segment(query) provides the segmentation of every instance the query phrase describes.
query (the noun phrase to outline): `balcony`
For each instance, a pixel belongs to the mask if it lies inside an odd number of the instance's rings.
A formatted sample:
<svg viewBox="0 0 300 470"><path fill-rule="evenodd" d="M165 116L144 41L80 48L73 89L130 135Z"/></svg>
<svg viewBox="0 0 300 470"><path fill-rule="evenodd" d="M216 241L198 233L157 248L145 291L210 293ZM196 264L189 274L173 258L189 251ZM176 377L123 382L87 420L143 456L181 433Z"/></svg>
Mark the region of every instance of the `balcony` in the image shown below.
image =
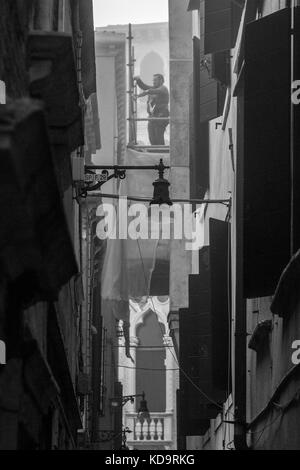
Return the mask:
<svg viewBox="0 0 300 470"><path fill-rule="evenodd" d="M127 445L131 448L150 449L172 449L173 445L173 413L162 413L164 412L151 413L149 420L140 420L137 413L133 412L125 412L124 421L124 425L133 432L127 436Z"/></svg>

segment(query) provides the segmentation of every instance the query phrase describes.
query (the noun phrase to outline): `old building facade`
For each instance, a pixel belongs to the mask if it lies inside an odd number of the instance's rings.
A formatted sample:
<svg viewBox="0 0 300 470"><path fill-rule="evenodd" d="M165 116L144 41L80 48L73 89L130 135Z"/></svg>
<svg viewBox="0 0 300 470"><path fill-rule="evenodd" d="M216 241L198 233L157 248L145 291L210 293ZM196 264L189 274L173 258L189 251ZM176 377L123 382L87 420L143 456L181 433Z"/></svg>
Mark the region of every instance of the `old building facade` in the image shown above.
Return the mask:
<svg viewBox="0 0 300 470"><path fill-rule="evenodd" d="M203 232L203 247L192 255L192 267L188 280L188 300L179 313L179 361L181 369L180 386L178 394L178 444L183 449L299 449L299 431L296 424L298 412L298 365L292 357L299 334L298 321L298 278L297 273L299 242L297 207L299 196L297 164L295 159L298 143L298 107L291 101L291 86L298 73L299 2L279 1L185 1L185 8L170 1L170 6L189 23L180 43L192 48L192 69L184 74L186 82L191 78L190 101L190 137L191 198L206 199L205 210L199 208L200 227ZM187 372L193 383L185 379ZM186 342L187 337L192 338L189 346ZM280 73L275 67L280 61Z"/></svg>
<svg viewBox="0 0 300 470"><path fill-rule="evenodd" d="M299 148L300 6L299 0L169 0L169 23L137 25L132 27L136 73L149 82L154 71L164 74L170 89L170 143L158 154L128 146L128 85L126 76L128 25L107 26L94 31L92 0L0 1L0 176L1 180L0 241L0 449L58 449L119 450L123 448L153 450L300 450L299 412L300 322L299 283L300 235L299 212L300 189L298 155ZM136 285L136 297L129 290L106 297L103 281L119 273L124 251L103 269L108 243L97 236L102 203L128 194L141 201L151 201L155 172L126 178L127 194L117 176L105 184L105 191L88 192L84 165L105 165L157 163L162 156L171 169L167 174L171 199L192 205L201 246L189 251L183 238L157 244L156 259L150 249L132 256L129 272ZM147 144L147 121L138 125L137 143ZM146 418L139 413L141 393L145 391L149 412ZM145 101L139 102L138 117L145 113ZM149 285L144 260L152 267ZM119 301L118 314L107 301Z"/></svg>
<svg viewBox="0 0 300 470"><path fill-rule="evenodd" d="M144 391L150 415L149 421L139 419L140 397L132 403L128 402L123 408L123 418L124 426L129 428L132 432L127 436L127 444L130 449L149 450L173 450L177 447L176 429L176 389L178 381L178 368L172 340L168 333L169 296L157 296L130 302L130 344L131 360L124 354L124 339L120 341L119 377L123 385L123 394L127 396L143 393Z"/></svg>
<svg viewBox="0 0 300 470"><path fill-rule="evenodd" d="M142 78L145 83L152 85L153 73L160 73L164 75L166 84L169 88L169 42L168 23L147 23L143 24L131 24L132 44L132 53L134 60L134 73ZM126 44L126 50L127 58L129 58L128 48L129 44L128 40L129 34L129 25L109 25L104 27L98 27L96 32L103 34L109 35L109 33L125 35L127 39ZM137 123L137 141L142 144L149 144L147 128L147 122L141 121ZM147 118L147 98L140 98L137 103L137 118ZM168 126L166 133L166 141L168 145L170 139ZM127 79L127 90L129 90L129 82ZM130 137L128 134L128 141Z"/></svg>
<svg viewBox="0 0 300 470"><path fill-rule="evenodd" d="M3 1L0 6L1 30L0 46L1 112L0 148L2 165L1 215L1 295L0 336L6 347L6 359L0 370L0 449L71 449L77 447L77 431L82 429L86 394L82 341L83 305L82 249L80 221L81 217L72 171L72 159L84 159L84 152L100 146L100 139L95 97L95 63L92 1L43 1L17 2Z"/></svg>

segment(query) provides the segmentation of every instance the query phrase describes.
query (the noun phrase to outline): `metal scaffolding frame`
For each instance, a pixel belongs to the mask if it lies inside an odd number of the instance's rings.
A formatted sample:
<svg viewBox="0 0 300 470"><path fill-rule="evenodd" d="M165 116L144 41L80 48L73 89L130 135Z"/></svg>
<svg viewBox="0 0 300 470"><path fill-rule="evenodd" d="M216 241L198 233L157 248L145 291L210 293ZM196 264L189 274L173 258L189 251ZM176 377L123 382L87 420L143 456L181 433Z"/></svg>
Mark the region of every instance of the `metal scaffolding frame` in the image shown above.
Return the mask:
<svg viewBox="0 0 300 470"><path fill-rule="evenodd" d="M136 97L137 95L137 86L134 80L135 72L135 52L133 44L132 25L129 24L127 41L128 39L128 61L127 65L128 69L128 80L129 90L127 91L128 97L128 147L139 151L151 153L159 152L160 153L169 153L169 146L138 145L137 136L137 122L164 121L169 118L154 117L142 118L138 118Z"/></svg>

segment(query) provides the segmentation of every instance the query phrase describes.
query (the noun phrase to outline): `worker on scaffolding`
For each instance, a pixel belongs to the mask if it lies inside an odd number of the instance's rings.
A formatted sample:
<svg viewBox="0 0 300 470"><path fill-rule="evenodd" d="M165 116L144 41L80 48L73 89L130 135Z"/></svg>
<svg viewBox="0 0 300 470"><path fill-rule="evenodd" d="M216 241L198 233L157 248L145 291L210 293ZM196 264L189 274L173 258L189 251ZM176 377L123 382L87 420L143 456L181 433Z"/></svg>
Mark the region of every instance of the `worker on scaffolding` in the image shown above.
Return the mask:
<svg viewBox="0 0 300 470"><path fill-rule="evenodd" d="M153 118L169 118L169 93L168 89L164 84L164 78L162 74L155 74L153 77L153 85L151 86L144 83L139 76L135 76L134 79L139 87L144 91L137 96L138 98L148 96L147 107L147 111L150 119ZM150 120L148 123L148 131L150 144L152 145L165 146L164 134L169 122L169 119L160 119L158 120Z"/></svg>

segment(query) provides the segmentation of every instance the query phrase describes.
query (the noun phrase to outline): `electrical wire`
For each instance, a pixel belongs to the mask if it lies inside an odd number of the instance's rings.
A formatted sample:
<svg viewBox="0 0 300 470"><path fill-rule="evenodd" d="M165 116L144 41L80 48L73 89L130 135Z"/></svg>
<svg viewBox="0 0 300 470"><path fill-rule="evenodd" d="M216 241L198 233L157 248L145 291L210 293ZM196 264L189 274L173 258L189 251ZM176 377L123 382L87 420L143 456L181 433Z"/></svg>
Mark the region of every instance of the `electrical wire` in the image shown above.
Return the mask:
<svg viewBox="0 0 300 470"><path fill-rule="evenodd" d="M298 401L299 399L299 389L292 398L287 403L283 404L278 403L273 401L270 403L280 412L279 414L272 422L265 426L261 429L256 431L248 431L251 435L255 435L261 433L260 437L258 439L254 444L254 445L258 445L257 444L261 438L265 430L272 426L279 418L283 416L286 410L293 404L295 400Z"/></svg>
<svg viewBox="0 0 300 470"><path fill-rule="evenodd" d="M281 411L279 415L270 423L263 427L263 428L256 431L248 431L248 433L252 434L250 435L255 435L260 433L263 432L270 427L282 416L283 412Z"/></svg>
<svg viewBox="0 0 300 470"><path fill-rule="evenodd" d="M257 446L257 445L262 437L266 429L270 428L278 419L282 417L283 413L281 412L273 421L261 429L257 431L251 432L250 430L250 434L253 435L260 434L260 435L256 441L256 442L253 443L253 446Z"/></svg>

